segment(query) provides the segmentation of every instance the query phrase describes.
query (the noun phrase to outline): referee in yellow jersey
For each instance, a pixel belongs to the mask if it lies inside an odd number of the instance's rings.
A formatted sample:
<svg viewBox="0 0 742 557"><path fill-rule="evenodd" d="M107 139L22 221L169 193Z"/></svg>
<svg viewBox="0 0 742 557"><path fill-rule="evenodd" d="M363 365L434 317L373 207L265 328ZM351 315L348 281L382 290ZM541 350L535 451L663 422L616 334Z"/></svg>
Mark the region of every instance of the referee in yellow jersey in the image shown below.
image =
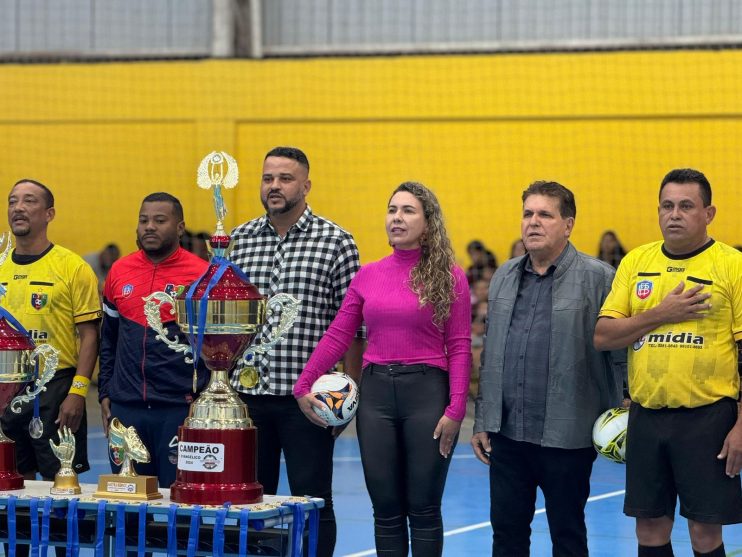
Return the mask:
<svg viewBox="0 0 742 557"><path fill-rule="evenodd" d="M680 503L680 514L687 519L694 556L725 557L721 525L742 522L742 492L739 475L742 464L742 421L738 419L739 377L739 351L742 339L742 253L707 236L707 228L715 216L710 184L704 174L694 169L677 169L667 173L660 186L658 215L663 240L635 248L621 261L610 293L601 310L594 337L595 348L602 351L627 347L631 404L628 430L625 514L635 517L640 557L673 557L671 538L677 499Z"/></svg>
<svg viewBox="0 0 742 557"><path fill-rule="evenodd" d="M51 242L47 235L48 224L55 218L54 195L43 183L24 178L15 184L8 195L8 220L16 245L11 255L0 267L0 281L7 291L2 303L29 332L37 344L48 343L59 351L59 362L55 375L39 398L39 414L44 427L40 437L31 435L29 427L34 411L34 402L24 403L18 415L7 409L1 419L3 431L16 443L17 469L27 479L35 479L38 472L45 481L53 479L61 464L49 446L49 440L58 441L57 430L66 426L75 434L76 446L73 468L79 474L89 469L87 454L87 422L85 403L90 378L97 358L101 309L96 276L90 267L81 257L67 249Z"/></svg>

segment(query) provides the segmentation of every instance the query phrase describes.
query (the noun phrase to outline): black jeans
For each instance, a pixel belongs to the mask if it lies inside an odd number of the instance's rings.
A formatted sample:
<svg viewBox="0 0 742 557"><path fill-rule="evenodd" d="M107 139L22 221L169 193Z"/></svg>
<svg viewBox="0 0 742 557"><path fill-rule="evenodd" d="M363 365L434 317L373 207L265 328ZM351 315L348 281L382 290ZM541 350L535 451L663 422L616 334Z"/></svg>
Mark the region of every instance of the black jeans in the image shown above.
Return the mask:
<svg viewBox="0 0 742 557"><path fill-rule="evenodd" d="M357 421L357 430L366 484L374 509L376 550L379 557L406 557L408 553L408 519L413 557L437 557L442 554L443 534L441 511L441 501L450 461L439 454L439 440L433 440L433 432L449 401L448 372L429 366L385 366L369 365L363 372Z"/></svg>
<svg viewBox="0 0 742 557"><path fill-rule="evenodd" d="M535 510L536 490L539 486L544 494L546 512L553 547L552 556L557 557L586 557L588 553L584 509L590 490L590 477L593 463L597 454L592 447L581 449L563 449L542 447L534 444L514 441L499 434L490 434L491 447L490 472L491 521L493 530L493 557L529 557L531 525Z"/></svg>
<svg viewBox="0 0 742 557"><path fill-rule="evenodd" d="M332 482L334 439L330 429L323 429L310 422L300 410L294 396L251 395L240 394L241 398L248 406L250 416L258 429L257 442L257 476L266 494L275 494L279 484L280 456L283 450L291 495L303 496L308 495L324 498L325 505L320 511L318 557L332 557L336 539L336 527L332 496Z"/></svg>

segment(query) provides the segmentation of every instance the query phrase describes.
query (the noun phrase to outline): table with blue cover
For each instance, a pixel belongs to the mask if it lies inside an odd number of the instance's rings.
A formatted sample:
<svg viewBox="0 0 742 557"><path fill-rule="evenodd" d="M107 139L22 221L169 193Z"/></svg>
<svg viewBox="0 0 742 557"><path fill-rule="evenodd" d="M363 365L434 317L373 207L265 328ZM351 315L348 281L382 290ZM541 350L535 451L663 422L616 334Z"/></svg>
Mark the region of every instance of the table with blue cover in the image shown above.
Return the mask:
<svg viewBox="0 0 742 557"><path fill-rule="evenodd" d="M319 520L319 510L324 504L323 499L266 495L261 504L212 506L178 504L170 501L169 490L160 490L164 498L142 502L92 498L98 486L91 484L81 484L82 494L74 496L50 495L51 481L26 481L23 490L0 491L0 540L6 543L8 557L14 557L18 545L31 545L31 556L45 556L50 546L66 547L67 556L76 557L82 548L89 548L96 557L111 555L123 557L129 552L154 552L174 556L213 555L219 557L229 555L247 555L301 557L303 545L308 544L310 557L315 555Z"/></svg>

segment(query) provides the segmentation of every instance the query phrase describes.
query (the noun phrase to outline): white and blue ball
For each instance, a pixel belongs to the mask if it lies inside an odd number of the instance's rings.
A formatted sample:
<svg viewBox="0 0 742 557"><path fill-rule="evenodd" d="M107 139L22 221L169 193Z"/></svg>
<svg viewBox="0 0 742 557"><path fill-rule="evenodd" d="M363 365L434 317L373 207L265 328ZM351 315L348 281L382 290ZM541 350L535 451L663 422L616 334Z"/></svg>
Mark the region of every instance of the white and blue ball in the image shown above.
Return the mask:
<svg viewBox="0 0 742 557"><path fill-rule="evenodd" d="M322 376L316 380L311 389L313 397L322 403L322 407L313 406L314 411L331 426L339 426L348 423L353 417L358 407L359 392L356 383L345 373L333 372Z"/></svg>

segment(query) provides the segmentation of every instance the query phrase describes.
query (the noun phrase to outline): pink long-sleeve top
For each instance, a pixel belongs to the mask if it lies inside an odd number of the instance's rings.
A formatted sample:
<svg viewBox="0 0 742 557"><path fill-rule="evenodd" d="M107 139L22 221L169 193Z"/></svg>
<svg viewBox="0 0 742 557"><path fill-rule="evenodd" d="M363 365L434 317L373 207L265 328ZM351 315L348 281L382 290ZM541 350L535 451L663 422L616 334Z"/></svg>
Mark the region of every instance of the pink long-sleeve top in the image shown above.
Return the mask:
<svg viewBox="0 0 742 557"><path fill-rule="evenodd" d="M311 356L293 389L295 397L299 398L311 392L311 386L318 377L330 369L344 355L362 322L366 324L368 344L363 358L364 367L370 364L426 364L446 370L449 374L450 402L444 414L454 420L461 421L465 415L471 367L471 306L469 289L464 271L457 266L453 269L455 298L451 306L450 316L441 329L433 323L433 310L429 303L420 308L418 297L409 287L410 271L420 258L421 250L395 250L393 254L376 262L363 266L352 281L337 315Z"/></svg>

